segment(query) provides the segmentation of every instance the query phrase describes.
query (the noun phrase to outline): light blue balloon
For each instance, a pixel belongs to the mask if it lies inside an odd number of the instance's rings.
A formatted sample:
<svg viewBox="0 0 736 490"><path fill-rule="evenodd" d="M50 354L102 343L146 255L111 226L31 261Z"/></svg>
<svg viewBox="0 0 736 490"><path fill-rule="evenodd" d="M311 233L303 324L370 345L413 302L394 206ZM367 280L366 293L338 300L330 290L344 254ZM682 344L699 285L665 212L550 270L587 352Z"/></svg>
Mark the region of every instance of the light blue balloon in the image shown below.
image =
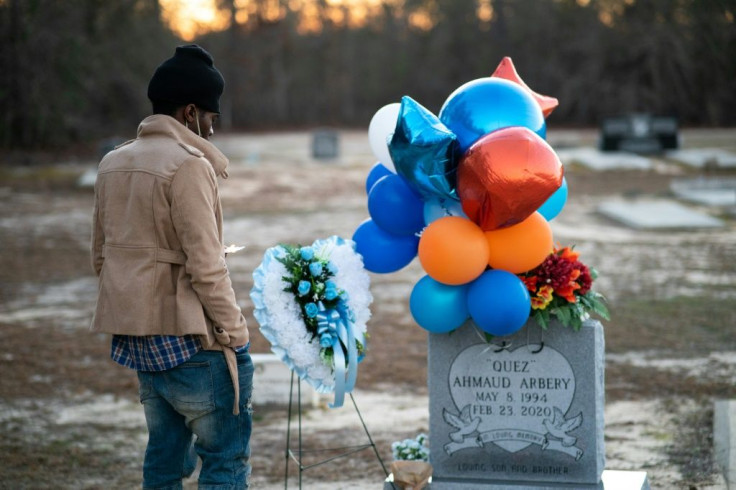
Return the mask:
<svg viewBox="0 0 736 490"><path fill-rule="evenodd" d="M449 216L457 216L467 218L467 217L462 208L460 201L448 199L444 200L440 199L433 199L424 203L424 219L426 226L438 219Z"/></svg>
<svg viewBox="0 0 736 490"><path fill-rule="evenodd" d="M473 143L483 136L493 131L507 127L516 126L526 127L544 139L546 135L546 125L543 113L533 96L518 84L498 77L487 77L468 82L458 88L448 97L440 111L439 117L442 123L457 136L461 152L465 152Z"/></svg>
<svg viewBox="0 0 736 490"><path fill-rule="evenodd" d="M389 233L396 235L413 235L424 228L424 219L423 212L424 204L420 197L408 184L402 176L392 174L380 178L373 186L368 196L368 209L371 217L376 224Z"/></svg>
<svg viewBox="0 0 736 490"><path fill-rule="evenodd" d="M375 183L381 178L388 175L392 174L392 172L380 162L378 162L373 165L366 179L366 193L368 194Z"/></svg>
<svg viewBox="0 0 736 490"><path fill-rule="evenodd" d="M413 288L410 298L410 310L413 317L419 326L432 333L445 333L454 330L463 324L469 317L467 302L467 295L468 285L453 286L442 284L428 276L424 276Z"/></svg>
<svg viewBox="0 0 736 490"><path fill-rule="evenodd" d="M567 201L568 195L568 185L565 177L563 177L562 184L547 200L543 205L538 208L538 212L548 221L550 221L557 217L564 207Z"/></svg>
<svg viewBox="0 0 736 490"><path fill-rule="evenodd" d="M512 334L521 329L528 319L530 314L531 302L530 294L522 281L515 275L507 271L495 269L486 271L477 279L470 284L468 292L468 308L470 316L476 325L484 331L495 336L503 336Z"/></svg>
<svg viewBox="0 0 736 490"><path fill-rule="evenodd" d="M393 235L380 228L372 219L366 219L355 231L352 238L356 245L356 250L363 258L365 268L369 271L377 273L389 273L397 271L409 264L417 255L419 239L416 235L399 236Z"/></svg>

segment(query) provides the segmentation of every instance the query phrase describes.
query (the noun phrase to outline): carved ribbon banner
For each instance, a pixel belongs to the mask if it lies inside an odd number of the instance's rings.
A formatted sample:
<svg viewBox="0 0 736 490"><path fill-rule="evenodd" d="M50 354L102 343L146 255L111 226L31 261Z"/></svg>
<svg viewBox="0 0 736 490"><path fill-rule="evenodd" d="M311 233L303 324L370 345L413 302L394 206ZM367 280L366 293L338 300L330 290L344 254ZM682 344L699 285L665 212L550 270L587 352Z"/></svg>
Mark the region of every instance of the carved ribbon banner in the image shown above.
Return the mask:
<svg viewBox="0 0 736 490"><path fill-rule="evenodd" d="M500 429L483 432L475 436L466 436L462 442L450 442L443 447L449 456L460 450L472 448L482 448L485 444L503 440L512 441L527 442L541 446L541 450L549 450L562 452L578 460L583 456L583 450L575 446L565 446L561 441L547 438L547 435L530 431L511 429Z"/></svg>

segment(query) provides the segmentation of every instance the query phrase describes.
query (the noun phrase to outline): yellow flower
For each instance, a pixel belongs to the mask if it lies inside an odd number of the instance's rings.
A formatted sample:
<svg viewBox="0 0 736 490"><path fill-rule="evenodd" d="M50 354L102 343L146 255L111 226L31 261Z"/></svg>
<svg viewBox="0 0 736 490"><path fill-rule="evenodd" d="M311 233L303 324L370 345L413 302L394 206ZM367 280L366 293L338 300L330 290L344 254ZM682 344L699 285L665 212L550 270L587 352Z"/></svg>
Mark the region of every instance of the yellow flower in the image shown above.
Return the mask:
<svg viewBox="0 0 736 490"><path fill-rule="evenodd" d="M535 296L531 298L531 304L533 309L545 309L552 300L554 291L553 287L549 285L546 285L541 287Z"/></svg>

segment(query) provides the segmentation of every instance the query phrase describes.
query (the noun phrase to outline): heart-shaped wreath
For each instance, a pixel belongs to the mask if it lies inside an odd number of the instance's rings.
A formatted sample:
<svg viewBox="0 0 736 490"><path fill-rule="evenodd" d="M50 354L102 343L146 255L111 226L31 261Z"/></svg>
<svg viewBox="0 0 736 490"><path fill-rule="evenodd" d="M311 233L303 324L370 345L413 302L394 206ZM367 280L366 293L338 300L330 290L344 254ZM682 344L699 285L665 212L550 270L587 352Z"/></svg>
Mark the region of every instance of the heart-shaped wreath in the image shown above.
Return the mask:
<svg viewBox="0 0 736 490"><path fill-rule="evenodd" d="M335 393L334 408L342 405L345 393L350 393L354 386L357 374L357 365L364 357L366 346L366 324L371 315L369 307L372 302L369 277L363 265L362 257L356 252L354 242L333 236L327 239L315 241L311 246L278 245L267 250L261 263L253 273L254 285L250 294L255 306L254 316L260 325L260 331L271 344L271 349L295 373L321 393Z"/></svg>

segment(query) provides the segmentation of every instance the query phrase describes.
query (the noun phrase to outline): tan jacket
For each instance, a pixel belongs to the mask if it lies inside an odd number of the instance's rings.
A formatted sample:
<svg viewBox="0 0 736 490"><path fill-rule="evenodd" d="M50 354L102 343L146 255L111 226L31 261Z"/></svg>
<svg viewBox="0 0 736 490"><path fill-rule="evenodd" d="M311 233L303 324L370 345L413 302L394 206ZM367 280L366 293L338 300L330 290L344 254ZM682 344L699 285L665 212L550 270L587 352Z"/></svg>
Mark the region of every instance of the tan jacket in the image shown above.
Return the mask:
<svg viewBox="0 0 736 490"><path fill-rule="evenodd" d="M173 118L165 115L152 115L140 123L137 137L107 154L100 163L95 189L92 244L92 265L99 278L99 295L92 326L92 331L126 335L198 335L205 349L224 350L236 384L237 372L232 347L245 345L249 338L246 322L236 301L223 253L222 212L216 176L226 177L227 158L210 142L196 135Z"/></svg>

